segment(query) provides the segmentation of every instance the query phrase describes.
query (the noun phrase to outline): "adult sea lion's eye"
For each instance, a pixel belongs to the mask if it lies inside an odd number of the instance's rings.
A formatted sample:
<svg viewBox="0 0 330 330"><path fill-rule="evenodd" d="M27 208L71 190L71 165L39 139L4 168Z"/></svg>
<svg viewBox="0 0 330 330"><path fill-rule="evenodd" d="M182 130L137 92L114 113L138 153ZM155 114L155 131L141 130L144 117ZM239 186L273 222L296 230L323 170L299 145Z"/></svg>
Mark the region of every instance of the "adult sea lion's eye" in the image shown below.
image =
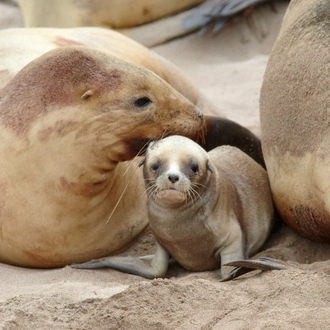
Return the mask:
<svg viewBox="0 0 330 330"><path fill-rule="evenodd" d="M152 101L147 97L141 97L134 101L134 105L137 107L141 108L146 106L150 104Z"/></svg>

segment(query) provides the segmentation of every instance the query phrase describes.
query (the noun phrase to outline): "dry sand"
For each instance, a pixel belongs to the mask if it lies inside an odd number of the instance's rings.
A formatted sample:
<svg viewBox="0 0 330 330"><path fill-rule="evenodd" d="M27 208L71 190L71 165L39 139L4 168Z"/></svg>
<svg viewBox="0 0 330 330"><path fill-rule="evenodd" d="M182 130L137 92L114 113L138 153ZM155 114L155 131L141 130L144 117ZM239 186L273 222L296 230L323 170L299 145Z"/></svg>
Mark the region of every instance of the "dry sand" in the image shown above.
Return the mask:
<svg viewBox="0 0 330 330"><path fill-rule="evenodd" d="M287 270L261 273L255 272L235 281L223 283L219 282L218 272L189 273L177 265L171 266L167 279L148 280L110 270L79 270L68 267L51 270L37 270L21 268L0 264L0 329L116 329L135 330L212 329L216 330L239 329L330 329L330 246L311 242L297 235L282 224L271 236L261 254L292 262ZM193 35L156 47L155 51L177 64L227 115L258 134L259 130L258 99L263 74L271 47L278 31L285 8L284 4L277 4L278 12L274 13L268 8L256 12L253 19L241 21L226 28L214 37ZM139 255L152 252L154 242L151 234L148 230L130 250L132 254ZM265 38L260 37L260 27L269 32ZM254 29L259 23L259 29Z"/></svg>

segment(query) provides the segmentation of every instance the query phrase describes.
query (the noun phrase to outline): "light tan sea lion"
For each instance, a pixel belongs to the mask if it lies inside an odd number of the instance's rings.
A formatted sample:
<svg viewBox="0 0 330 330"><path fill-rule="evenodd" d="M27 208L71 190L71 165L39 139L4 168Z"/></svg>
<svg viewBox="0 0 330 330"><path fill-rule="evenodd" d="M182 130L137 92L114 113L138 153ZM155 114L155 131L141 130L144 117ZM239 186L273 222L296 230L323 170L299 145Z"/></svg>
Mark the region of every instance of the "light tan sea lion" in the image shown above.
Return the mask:
<svg viewBox="0 0 330 330"><path fill-rule="evenodd" d="M203 2L205 0L166 0L144 0L140 1L132 0L91 0L87 1L67 0L20 0L19 2L26 27L68 27L95 26L117 28L125 28L139 25L153 21L158 19L181 11Z"/></svg>
<svg viewBox="0 0 330 330"><path fill-rule="evenodd" d="M170 256L185 268L192 271L203 271L221 268L221 277L224 279L228 277L231 270L226 264L234 261L246 259L258 251L269 235L273 222L273 204L266 171L259 165L239 149L228 146L218 147L208 153L192 140L181 136L171 136L154 143L148 148L144 163L144 176L148 198L147 205L150 225L158 242L154 256L138 258L128 257L112 257L72 266L76 268L90 268L109 267L148 278L162 277L166 274ZM149 265L144 261L152 259Z"/></svg>
<svg viewBox="0 0 330 330"><path fill-rule="evenodd" d="M105 256L125 247L143 230L147 223L146 199L141 170L137 169L134 162L127 162L137 155L149 140L157 139L167 134L181 134L196 138L203 125L203 115L195 106L169 85L152 72L105 53L80 46L73 46L54 50L33 61L18 73L0 92L0 206L0 261L15 265L33 267L55 267Z"/></svg>
<svg viewBox="0 0 330 330"><path fill-rule="evenodd" d="M330 179L328 174L330 170L330 119L329 115L330 103L330 92L328 87L330 83L329 65L330 61L330 2L326 0L292 0L285 15L280 32L272 50L264 77L260 100L262 145L274 200L280 214L287 224L299 233L312 239L330 242Z"/></svg>
<svg viewBox="0 0 330 330"><path fill-rule="evenodd" d="M90 28L55 29L47 28L29 28L6 29L0 31L0 88L4 87L14 75L30 62L40 56L49 51L57 48L77 45L91 47L108 53L128 62L141 66L150 70L158 75L189 100L203 110L204 114L217 115L223 115L220 109L213 105L177 67L162 57L145 47L131 39L115 31L101 28Z"/></svg>
<svg viewBox="0 0 330 330"><path fill-rule="evenodd" d="M173 64L140 44L114 31L100 28L45 29L41 28L27 29L9 29L0 31L0 88L5 86L15 75L20 70L31 61L51 50L72 45L80 45L94 48L115 56L121 59L148 69L152 71L167 82L180 93L202 110L204 114L213 116L205 116L205 141L199 141L209 150L220 145L228 144L240 148L258 162L264 166L261 148L260 139L247 129L236 123L223 117L222 111L206 98L186 76Z"/></svg>

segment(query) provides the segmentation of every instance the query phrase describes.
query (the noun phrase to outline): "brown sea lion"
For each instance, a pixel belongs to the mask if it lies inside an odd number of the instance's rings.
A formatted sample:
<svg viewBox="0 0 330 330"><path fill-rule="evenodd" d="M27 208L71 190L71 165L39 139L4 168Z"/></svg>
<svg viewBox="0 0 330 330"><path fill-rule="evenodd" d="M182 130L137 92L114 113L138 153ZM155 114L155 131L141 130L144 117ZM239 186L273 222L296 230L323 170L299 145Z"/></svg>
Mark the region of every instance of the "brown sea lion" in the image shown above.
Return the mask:
<svg viewBox="0 0 330 330"><path fill-rule="evenodd" d="M125 247L141 232L148 223L142 174L130 160L137 155L149 140L157 139L168 134L181 134L196 138L203 126L203 115L195 106L164 81L152 72L100 51L77 46L56 49L47 53L29 64L16 75L0 92L0 185L0 261L15 265L33 267L55 267L105 256Z"/></svg>
<svg viewBox="0 0 330 330"><path fill-rule="evenodd" d="M208 153L192 140L181 136L170 136L154 143L148 148L144 162L144 176L148 198L147 205L150 225L157 240L155 255L141 258L123 257L112 257L72 266L76 268L90 268L109 267L148 278L164 277L166 273L170 256L185 268L192 271L203 271L221 268L221 278L228 278L232 268L225 264L246 259L258 251L269 235L273 222L273 204L266 171L248 156L237 148L228 146L217 147ZM145 263L149 258L150 264Z"/></svg>
<svg viewBox="0 0 330 330"><path fill-rule="evenodd" d="M330 170L330 149L329 145L330 131L330 121L329 117L330 99L329 85L330 81L329 67L330 59L330 2L326 0L292 0L285 15L280 32L272 50L264 77L260 101L262 146L274 200L280 214L287 224L299 233L312 239L330 242L330 180L328 174Z"/></svg>

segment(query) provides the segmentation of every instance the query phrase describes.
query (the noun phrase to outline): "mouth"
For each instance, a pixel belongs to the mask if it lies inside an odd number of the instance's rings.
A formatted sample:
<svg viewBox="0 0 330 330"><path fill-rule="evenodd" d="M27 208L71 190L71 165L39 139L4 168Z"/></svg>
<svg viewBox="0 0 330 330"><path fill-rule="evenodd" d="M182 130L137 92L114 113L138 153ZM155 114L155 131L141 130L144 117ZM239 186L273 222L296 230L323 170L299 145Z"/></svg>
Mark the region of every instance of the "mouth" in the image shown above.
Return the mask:
<svg viewBox="0 0 330 330"><path fill-rule="evenodd" d="M157 194L157 198L161 201L166 204L178 204L182 203L186 201L186 194L173 188L168 188L170 189L165 189L158 192Z"/></svg>

